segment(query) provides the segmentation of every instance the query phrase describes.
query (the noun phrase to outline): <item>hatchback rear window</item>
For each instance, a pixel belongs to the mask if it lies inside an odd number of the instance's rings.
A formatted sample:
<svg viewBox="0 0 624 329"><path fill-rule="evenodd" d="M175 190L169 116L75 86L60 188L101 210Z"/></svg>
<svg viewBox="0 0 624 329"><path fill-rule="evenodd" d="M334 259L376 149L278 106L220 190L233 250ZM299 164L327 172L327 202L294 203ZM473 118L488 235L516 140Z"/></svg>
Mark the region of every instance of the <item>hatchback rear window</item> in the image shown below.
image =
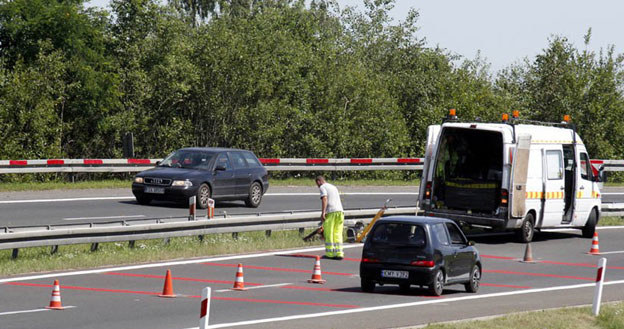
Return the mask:
<svg viewBox="0 0 624 329"><path fill-rule="evenodd" d="M412 246L421 248L426 245L426 235L422 226L414 224L398 223L384 223L376 226L372 234L372 243L400 245Z"/></svg>

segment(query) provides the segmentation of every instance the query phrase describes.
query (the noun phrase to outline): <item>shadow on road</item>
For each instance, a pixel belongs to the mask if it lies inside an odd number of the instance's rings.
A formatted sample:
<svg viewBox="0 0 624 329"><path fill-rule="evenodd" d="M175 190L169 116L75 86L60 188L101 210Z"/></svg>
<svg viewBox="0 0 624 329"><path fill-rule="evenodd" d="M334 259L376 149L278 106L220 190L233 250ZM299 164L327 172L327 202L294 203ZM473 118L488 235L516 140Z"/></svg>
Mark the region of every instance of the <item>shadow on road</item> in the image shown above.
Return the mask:
<svg viewBox="0 0 624 329"><path fill-rule="evenodd" d="M467 239L474 241L475 243L492 245L519 242L514 233L512 232L485 234L479 234L467 235ZM536 232L533 239L533 242L537 242L567 239L572 239L587 240L580 235L580 230L577 232L572 231L568 232Z"/></svg>

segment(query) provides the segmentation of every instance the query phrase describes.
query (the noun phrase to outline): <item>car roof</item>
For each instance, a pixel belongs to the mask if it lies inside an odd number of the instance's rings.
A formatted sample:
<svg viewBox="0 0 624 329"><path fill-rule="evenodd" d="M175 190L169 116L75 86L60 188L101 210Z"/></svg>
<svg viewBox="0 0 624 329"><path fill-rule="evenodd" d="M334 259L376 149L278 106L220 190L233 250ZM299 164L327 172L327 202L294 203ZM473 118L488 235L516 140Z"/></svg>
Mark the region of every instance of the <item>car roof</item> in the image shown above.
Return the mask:
<svg viewBox="0 0 624 329"><path fill-rule="evenodd" d="M232 148L212 147L191 147L187 148L183 148L179 150L190 151L195 151L214 152L233 151L243 151L250 152L252 151L237 149Z"/></svg>
<svg viewBox="0 0 624 329"><path fill-rule="evenodd" d="M378 220L377 223L396 222L407 223L414 224L412 223L423 224L429 224L427 225L442 223L446 223L453 222L452 220L445 218L436 217L414 216L391 216L387 217L384 217Z"/></svg>

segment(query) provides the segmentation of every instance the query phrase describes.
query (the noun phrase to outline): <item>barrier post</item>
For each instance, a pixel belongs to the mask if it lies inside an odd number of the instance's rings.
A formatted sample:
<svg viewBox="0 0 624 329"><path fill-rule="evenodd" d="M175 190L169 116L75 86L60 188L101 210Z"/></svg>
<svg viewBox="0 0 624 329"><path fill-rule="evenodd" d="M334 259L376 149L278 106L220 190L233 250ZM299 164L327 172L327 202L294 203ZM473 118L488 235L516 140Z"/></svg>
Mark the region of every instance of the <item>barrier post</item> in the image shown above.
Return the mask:
<svg viewBox="0 0 624 329"><path fill-rule="evenodd" d="M194 221L195 220L196 206L196 196L193 196L189 198L189 216L188 220L190 221Z"/></svg>
<svg viewBox="0 0 624 329"><path fill-rule="evenodd" d="M598 316L600 310L601 298L603 288L604 278L606 270L606 265L607 259L602 257L599 261L596 279L596 286L594 295L593 306L593 315Z"/></svg>
<svg viewBox="0 0 624 329"><path fill-rule="evenodd" d="M215 217L214 216L215 200L210 198L208 200L207 215L207 219L211 219Z"/></svg>
<svg viewBox="0 0 624 329"><path fill-rule="evenodd" d="M202 290L202 295L200 315L200 324L199 328L202 329L207 329L209 325L210 302L211 291L211 287L207 287Z"/></svg>

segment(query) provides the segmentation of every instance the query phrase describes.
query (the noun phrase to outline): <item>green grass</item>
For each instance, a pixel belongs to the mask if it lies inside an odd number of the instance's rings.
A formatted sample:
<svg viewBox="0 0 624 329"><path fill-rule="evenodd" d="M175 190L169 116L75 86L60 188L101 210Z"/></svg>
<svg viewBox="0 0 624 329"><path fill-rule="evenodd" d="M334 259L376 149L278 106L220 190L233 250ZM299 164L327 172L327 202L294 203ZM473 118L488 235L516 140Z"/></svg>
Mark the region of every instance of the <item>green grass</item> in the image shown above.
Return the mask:
<svg viewBox="0 0 624 329"><path fill-rule="evenodd" d="M598 223L598 226L620 226L624 225L624 218L622 217L601 217Z"/></svg>
<svg viewBox="0 0 624 329"><path fill-rule="evenodd" d="M186 259L190 258L284 249L299 247L321 246L319 241L304 242L296 229L295 231L273 231L271 237L266 237L264 232L255 232L239 233L238 239L234 239L231 234L218 234L206 235L201 243L197 236L190 237L172 238L167 245L162 239L136 241L134 249L129 247L127 242L107 243L100 244L98 250L94 252L90 252L90 244L59 246L58 252L51 254L51 247L24 248L19 250L18 259L12 259L12 250L0 250L0 277L20 274L61 270L73 270L115 265L135 264L177 259Z"/></svg>
<svg viewBox="0 0 624 329"><path fill-rule="evenodd" d="M624 329L624 302L603 304L599 316L595 317L592 315L590 307L578 307L546 310L531 312L516 313L484 320L475 320L450 323L429 325L424 328L429 329L502 329L506 328L525 329L540 329L544 328L555 329Z"/></svg>

